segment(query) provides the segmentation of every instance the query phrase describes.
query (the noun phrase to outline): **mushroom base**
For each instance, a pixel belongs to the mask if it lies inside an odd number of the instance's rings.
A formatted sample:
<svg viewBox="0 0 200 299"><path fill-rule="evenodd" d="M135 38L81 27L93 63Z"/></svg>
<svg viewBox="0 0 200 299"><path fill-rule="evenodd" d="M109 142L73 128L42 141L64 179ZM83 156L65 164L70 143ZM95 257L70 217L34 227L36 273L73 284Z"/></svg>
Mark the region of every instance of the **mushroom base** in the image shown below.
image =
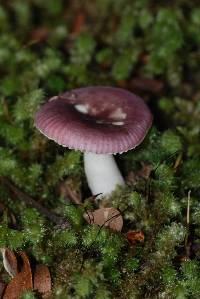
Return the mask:
<svg viewBox="0 0 200 299"><path fill-rule="evenodd" d="M84 164L85 172L87 179L89 187L93 195L98 195L96 194L102 193L103 197L114 191L117 185L124 185L125 183L113 156L114 155L108 154L100 154L88 153L84 153Z"/></svg>

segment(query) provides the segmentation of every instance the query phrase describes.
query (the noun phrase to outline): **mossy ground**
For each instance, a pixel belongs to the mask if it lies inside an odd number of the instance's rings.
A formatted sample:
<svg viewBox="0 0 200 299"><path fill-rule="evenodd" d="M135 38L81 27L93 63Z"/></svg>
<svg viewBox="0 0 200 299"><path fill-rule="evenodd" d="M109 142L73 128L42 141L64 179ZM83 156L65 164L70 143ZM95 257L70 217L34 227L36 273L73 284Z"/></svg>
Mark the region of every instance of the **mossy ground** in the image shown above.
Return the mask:
<svg viewBox="0 0 200 299"><path fill-rule="evenodd" d="M8 178L13 184L53 212L60 214L70 220L73 228L67 229L57 226L33 208L28 207L2 183L0 187L1 216L0 235L0 247L8 247L15 250L25 250L33 263L44 263L49 266L53 282L53 298L95 298L99 299L120 298L200 298L200 240L200 213L199 209L200 189L200 93L199 89L200 75L200 5L198 1L102 0L91 1L15 0L11 1L1 0L0 12L0 176ZM121 209L124 220L123 233L115 233L103 228L88 225L83 218L84 211L96 207L89 199L89 193L83 171L82 157L81 153L62 148L40 134L33 126L34 113L47 98L69 89L89 85L106 85L119 86L138 93L146 100L154 116L154 124L145 140L137 149L117 157L120 168L128 183L126 188L116 190L110 199L109 205ZM74 205L64 197L61 186L62 182L69 183L82 198L83 206ZM129 245L125 234L130 230L141 231L144 235L144 241ZM36 294L26 293L23 298L37 298Z"/></svg>

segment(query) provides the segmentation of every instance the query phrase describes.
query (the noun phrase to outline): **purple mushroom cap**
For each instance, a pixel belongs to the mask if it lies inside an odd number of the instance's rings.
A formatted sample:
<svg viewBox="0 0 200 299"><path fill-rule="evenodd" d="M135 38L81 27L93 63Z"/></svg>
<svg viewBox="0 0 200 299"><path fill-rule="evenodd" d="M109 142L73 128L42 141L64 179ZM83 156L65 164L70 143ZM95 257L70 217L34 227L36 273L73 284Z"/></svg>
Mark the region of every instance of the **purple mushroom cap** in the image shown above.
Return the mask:
<svg viewBox="0 0 200 299"><path fill-rule="evenodd" d="M141 143L152 124L152 116L149 109L145 103L141 98L130 92L119 88L100 86L93 87L79 88L59 95L52 98L45 104L41 108L36 114L35 119L35 125L38 129L42 133L59 144L72 149L100 154L112 154L125 152L135 147Z"/></svg>

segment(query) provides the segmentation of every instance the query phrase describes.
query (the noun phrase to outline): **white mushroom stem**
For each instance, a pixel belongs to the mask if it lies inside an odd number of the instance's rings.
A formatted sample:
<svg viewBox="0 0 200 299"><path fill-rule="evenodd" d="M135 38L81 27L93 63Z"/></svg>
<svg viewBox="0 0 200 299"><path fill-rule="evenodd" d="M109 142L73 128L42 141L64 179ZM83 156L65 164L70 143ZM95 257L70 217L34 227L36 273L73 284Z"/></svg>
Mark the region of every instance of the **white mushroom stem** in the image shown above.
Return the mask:
<svg viewBox="0 0 200 299"><path fill-rule="evenodd" d="M113 191L114 191L117 185L124 185L125 183L113 156L114 155L108 154L100 154L88 153L84 153L84 164L85 172L87 179L89 187L93 195L94 195L101 193L104 197Z"/></svg>

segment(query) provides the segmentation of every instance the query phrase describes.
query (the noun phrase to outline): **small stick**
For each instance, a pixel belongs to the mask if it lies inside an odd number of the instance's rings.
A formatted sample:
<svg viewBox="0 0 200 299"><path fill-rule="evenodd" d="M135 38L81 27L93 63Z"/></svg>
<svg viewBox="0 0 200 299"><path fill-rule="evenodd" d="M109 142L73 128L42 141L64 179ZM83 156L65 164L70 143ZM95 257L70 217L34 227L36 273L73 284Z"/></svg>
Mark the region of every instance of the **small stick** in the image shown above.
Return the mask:
<svg viewBox="0 0 200 299"><path fill-rule="evenodd" d="M190 245L188 241L190 228L190 204L191 194L191 190L188 191L187 209L186 222L187 226L187 230L185 238L185 248L187 257L189 257L190 253Z"/></svg>
<svg viewBox="0 0 200 299"><path fill-rule="evenodd" d="M187 210L187 225L189 228L190 220L190 200L191 190L189 190L188 195Z"/></svg>
<svg viewBox="0 0 200 299"><path fill-rule="evenodd" d="M82 205L81 201L80 196L73 191L70 186L66 185L65 186L65 190L67 194L71 201L75 203L77 205Z"/></svg>
<svg viewBox="0 0 200 299"><path fill-rule="evenodd" d="M177 158L174 164L173 169L176 170L180 164L182 159L182 153L180 153Z"/></svg>
<svg viewBox="0 0 200 299"><path fill-rule="evenodd" d="M54 213L50 211L46 208L44 207L38 202L28 195L26 194L11 183L8 179L4 177L0 177L0 181L6 185L17 197L18 199L22 199L27 205L32 207L36 209L42 214L44 215L50 220L56 224L64 228L68 227L72 227L71 226L67 219Z"/></svg>

